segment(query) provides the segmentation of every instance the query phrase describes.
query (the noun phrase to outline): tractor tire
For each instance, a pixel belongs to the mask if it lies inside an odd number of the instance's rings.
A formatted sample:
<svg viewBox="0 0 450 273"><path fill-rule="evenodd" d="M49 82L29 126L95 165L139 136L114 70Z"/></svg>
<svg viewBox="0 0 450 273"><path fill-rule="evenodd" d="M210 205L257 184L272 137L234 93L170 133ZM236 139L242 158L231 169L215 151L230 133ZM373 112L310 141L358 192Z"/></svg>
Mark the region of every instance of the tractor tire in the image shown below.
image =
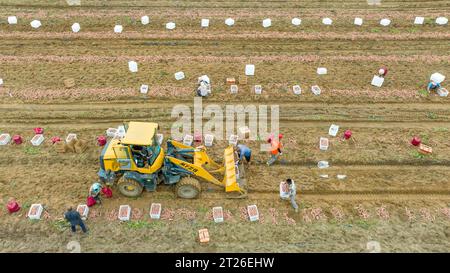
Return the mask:
<svg viewBox="0 0 450 273"><path fill-rule="evenodd" d="M184 177L177 183L175 188L175 192L177 196L178 197L186 199L193 199L198 198L199 195L201 191L201 186L198 180L194 178L190 177Z"/></svg>
<svg viewBox="0 0 450 273"><path fill-rule="evenodd" d="M140 196L143 190L143 186L138 182L132 179L128 179L123 176L122 176L119 181L118 180L117 186L122 195L123 195L127 197L136 197Z"/></svg>

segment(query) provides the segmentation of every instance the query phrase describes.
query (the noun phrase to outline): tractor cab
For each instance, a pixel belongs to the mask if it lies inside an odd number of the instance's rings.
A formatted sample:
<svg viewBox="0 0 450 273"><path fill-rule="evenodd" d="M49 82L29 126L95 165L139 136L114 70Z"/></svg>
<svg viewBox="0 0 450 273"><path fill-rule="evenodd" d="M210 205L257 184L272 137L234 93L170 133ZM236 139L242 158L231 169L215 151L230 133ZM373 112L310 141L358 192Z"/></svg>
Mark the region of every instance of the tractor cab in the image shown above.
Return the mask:
<svg viewBox="0 0 450 273"><path fill-rule="evenodd" d="M128 173L128 175L134 174L133 179L138 180L146 189L153 190L156 186L157 172L161 169L164 159L164 152L157 140L156 134L158 129L158 123L138 122L130 122L126 129L125 136L121 139L112 139L104 148L100 157L100 167L99 176L102 181L106 183L111 184L118 181L124 174Z"/></svg>

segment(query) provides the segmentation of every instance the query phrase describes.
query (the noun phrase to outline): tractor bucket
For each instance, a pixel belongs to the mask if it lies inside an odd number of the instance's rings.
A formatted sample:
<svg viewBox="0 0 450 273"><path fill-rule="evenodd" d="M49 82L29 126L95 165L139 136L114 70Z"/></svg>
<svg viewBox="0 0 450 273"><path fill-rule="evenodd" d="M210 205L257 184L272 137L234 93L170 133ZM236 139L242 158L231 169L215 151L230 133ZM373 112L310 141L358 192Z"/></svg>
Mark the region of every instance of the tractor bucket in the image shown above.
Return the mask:
<svg viewBox="0 0 450 273"><path fill-rule="evenodd" d="M239 193L238 199L240 197L241 197L246 194L246 192L240 184L243 186L243 182L246 182L242 179L239 179L238 175L239 173L239 168L237 168L234 159L234 150L233 146L229 146L229 147L225 149L224 154L225 176L224 178L225 190L227 193L231 192L235 192ZM238 183L238 180L242 180L242 183Z"/></svg>

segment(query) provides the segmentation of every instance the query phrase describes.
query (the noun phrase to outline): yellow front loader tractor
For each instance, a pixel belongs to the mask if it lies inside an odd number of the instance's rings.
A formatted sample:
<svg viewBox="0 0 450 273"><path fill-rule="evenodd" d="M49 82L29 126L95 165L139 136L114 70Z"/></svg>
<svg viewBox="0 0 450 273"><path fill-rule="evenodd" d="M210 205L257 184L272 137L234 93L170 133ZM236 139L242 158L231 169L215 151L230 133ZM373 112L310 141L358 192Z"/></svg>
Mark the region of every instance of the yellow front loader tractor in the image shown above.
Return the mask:
<svg viewBox="0 0 450 273"><path fill-rule="evenodd" d="M138 197L144 189L148 191L155 191L157 186L162 183L168 185L174 185L177 197L190 199L198 197L201 191L200 179L224 188L231 198L241 198L246 196L244 173L243 165L236 163L234 155L234 147L230 146L225 149L223 164L218 164L209 157L204 146L195 147L188 146L174 140L168 140L166 151L162 148L157 138L157 131L159 127L158 123L140 122L130 122L126 128L125 136L121 139L115 138L109 141L103 149L100 158L100 169L98 173L100 180L107 185L116 185L121 193L128 197ZM215 178L222 175L224 178Z"/></svg>

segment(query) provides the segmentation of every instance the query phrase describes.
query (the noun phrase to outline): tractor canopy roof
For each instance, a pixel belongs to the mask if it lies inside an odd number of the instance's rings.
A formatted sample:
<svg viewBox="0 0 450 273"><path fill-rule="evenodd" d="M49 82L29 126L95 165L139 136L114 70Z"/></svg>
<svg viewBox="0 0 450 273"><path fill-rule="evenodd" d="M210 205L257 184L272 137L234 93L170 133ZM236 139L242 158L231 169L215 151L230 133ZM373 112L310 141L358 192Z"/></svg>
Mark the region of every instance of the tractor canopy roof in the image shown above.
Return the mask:
<svg viewBox="0 0 450 273"><path fill-rule="evenodd" d="M157 123L143 122L129 122L129 125L125 135L121 142L123 144L133 145L148 146L153 144L153 139L159 126Z"/></svg>

